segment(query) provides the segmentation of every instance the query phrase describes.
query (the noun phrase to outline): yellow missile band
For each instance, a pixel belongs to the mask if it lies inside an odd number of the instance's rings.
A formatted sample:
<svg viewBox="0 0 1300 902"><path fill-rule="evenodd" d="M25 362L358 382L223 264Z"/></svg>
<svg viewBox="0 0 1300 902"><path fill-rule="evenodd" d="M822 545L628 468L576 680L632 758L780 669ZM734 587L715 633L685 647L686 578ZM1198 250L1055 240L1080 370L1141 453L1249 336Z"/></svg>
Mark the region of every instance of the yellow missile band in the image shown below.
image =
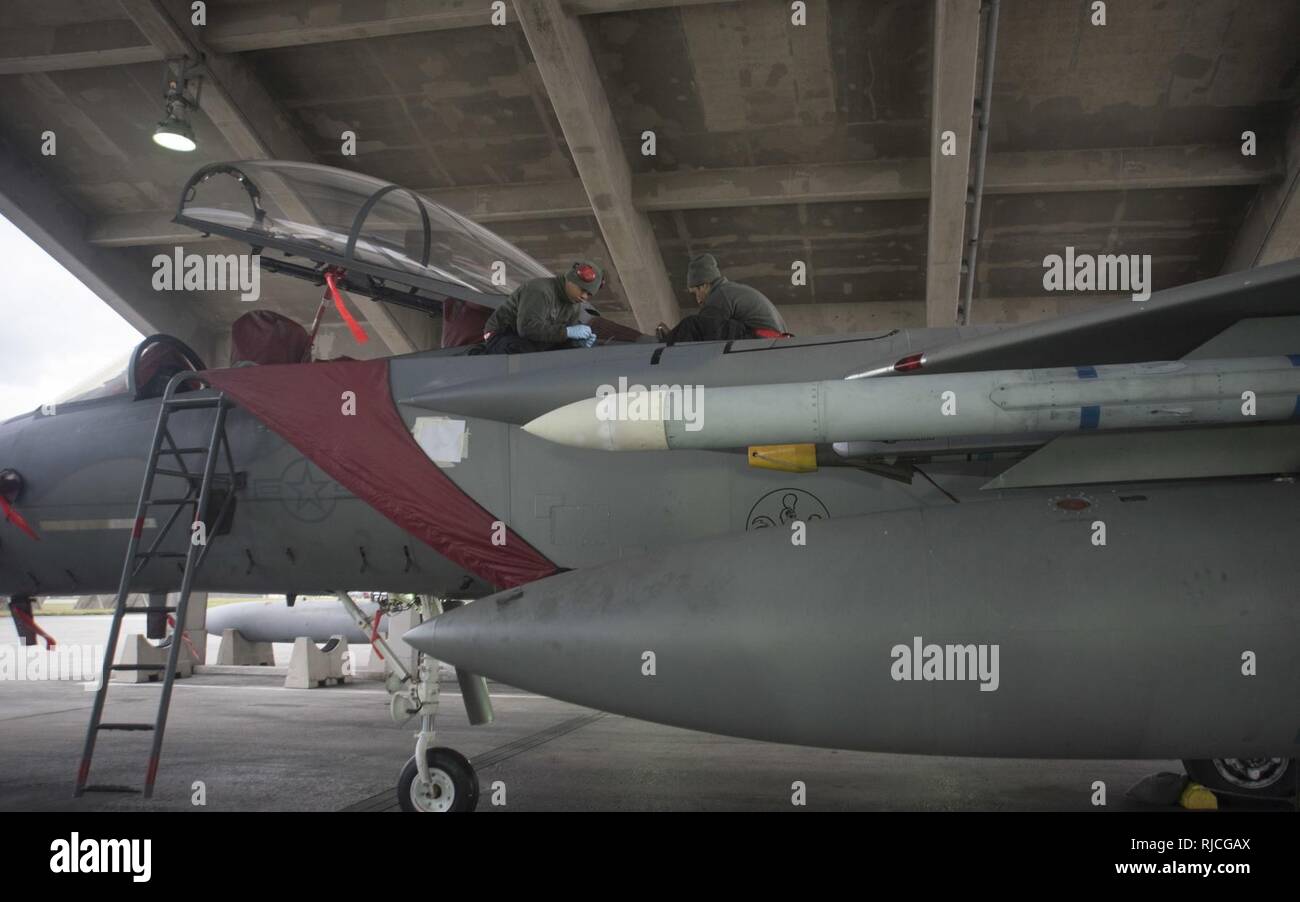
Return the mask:
<svg viewBox="0 0 1300 902"><path fill-rule="evenodd" d="M750 466L786 472L804 473L817 471L816 452L815 443L753 446L748 447L748 461Z"/></svg>

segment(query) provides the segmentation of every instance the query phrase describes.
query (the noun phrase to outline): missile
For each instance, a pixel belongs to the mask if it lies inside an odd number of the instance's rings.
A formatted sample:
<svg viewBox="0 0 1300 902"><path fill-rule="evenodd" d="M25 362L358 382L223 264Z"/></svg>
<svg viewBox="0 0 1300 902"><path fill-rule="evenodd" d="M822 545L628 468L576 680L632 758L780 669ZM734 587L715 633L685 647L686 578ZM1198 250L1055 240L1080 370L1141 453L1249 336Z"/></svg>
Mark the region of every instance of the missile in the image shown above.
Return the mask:
<svg viewBox="0 0 1300 902"><path fill-rule="evenodd" d="M561 574L472 602L413 629L404 640L428 655L500 682L579 705L669 725L773 742L885 752L1015 757L1183 758L1300 755L1295 715L1300 627L1294 600L1300 565L1294 546L1300 485L1264 482L1069 496L1036 492L1014 499L808 522L802 546L780 527L734 534ZM1097 520L1108 528L1107 544L1094 544ZM1243 652L1260 665L1243 677Z"/></svg>
<svg viewBox="0 0 1300 902"><path fill-rule="evenodd" d="M1300 355L1274 357L959 373L709 388L699 385L629 385L622 379L616 392L564 405L525 424L526 432L553 442L583 448L610 450L716 449L779 444L893 441L1086 430L1145 429L1195 425L1236 425L1293 418L1300 407Z"/></svg>

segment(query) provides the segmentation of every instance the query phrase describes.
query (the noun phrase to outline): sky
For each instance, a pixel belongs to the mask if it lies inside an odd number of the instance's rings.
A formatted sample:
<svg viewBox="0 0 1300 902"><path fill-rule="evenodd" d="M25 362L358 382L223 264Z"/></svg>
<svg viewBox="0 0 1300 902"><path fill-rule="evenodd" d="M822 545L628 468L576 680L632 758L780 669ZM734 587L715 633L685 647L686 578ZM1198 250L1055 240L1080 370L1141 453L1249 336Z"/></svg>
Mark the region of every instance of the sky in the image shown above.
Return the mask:
<svg viewBox="0 0 1300 902"><path fill-rule="evenodd" d="M143 336L8 220L0 215L0 256L7 279L0 283L0 420L28 411L56 399L62 393L118 360L123 361Z"/></svg>

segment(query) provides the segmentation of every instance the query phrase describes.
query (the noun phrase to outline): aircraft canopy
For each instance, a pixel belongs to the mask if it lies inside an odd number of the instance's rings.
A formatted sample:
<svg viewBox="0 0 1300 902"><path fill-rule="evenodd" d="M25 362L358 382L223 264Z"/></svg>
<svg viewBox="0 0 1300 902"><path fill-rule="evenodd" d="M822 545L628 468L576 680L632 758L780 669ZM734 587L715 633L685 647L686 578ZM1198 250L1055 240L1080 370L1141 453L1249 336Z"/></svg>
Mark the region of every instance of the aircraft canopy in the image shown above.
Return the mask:
<svg viewBox="0 0 1300 902"><path fill-rule="evenodd" d="M434 313L441 311L441 302L448 297L496 308L523 281L551 274L540 263L502 238L457 213L410 190L356 172L312 164L282 161L246 161L208 165L197 171L185 185L175 221L200 231L235 238L263 251L262 266L319 282L325 266L345 270L347 290Z"/></svg>

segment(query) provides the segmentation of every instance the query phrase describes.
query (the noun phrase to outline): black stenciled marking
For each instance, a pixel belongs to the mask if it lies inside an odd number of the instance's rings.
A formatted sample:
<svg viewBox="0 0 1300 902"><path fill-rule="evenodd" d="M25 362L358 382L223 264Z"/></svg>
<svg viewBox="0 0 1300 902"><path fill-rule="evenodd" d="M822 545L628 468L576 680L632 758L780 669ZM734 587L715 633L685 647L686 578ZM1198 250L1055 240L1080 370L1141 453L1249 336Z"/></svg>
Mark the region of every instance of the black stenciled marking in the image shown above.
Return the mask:
<svg viewBox="0 0 1300 902"><path fill-rule="evenodd" d="M762 496L751 509L746 519L745 530L761 529L788 525L797 520L807 522L829 518L829 513L823 502L816 496L805 490L793 488L782 488L770 492Z"/></svg>

